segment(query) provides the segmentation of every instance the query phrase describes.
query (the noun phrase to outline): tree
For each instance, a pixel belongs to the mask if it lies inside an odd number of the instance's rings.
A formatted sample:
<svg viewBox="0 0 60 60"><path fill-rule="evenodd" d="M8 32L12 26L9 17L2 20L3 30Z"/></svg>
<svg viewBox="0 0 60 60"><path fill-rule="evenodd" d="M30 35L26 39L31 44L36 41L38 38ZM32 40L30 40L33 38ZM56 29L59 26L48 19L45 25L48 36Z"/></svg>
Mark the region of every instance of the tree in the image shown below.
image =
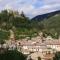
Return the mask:
<svg viewBox="0 0 60 60"><path fill-rule="evenodd" d="M22 11L20 15L21 15L21 17L25 18L26 17L23 11Z"/></svg>
<svg viewBox="0 0 60 60"><path fill-rule="evenodd" d="M8 40L9 36L10 35L8 31L2 30L0 30L0 41L7 40Z"/></svg>
<svg viewBox="0 0 60 60"><path fill-rule="evenodd" d="M40 56L39 58L38 56L38 60L41 60Z"/></svg>
<svg viewBox="0 0 60 60"><path fill-rule="evenodd" d="M54 56L53 60L60 60L60 52L56 52L55 54L55 58Z"/></svg>
<svg viewBox="0 0 60 60"><path fill-rule="evenodd" d="M26 56L19 52L15 50L13 51L8 51L3 54L0 54L0 60L25 60L26 58Z"/></svg>

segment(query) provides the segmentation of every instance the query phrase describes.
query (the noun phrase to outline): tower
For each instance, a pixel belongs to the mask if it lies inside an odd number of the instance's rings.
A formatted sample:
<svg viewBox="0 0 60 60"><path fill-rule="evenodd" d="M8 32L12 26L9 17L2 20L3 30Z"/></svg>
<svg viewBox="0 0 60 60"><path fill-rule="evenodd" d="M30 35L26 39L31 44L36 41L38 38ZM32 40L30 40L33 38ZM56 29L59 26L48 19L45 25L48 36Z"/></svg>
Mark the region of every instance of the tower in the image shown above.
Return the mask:
<svg viewBox="0 0 60 60"><path fill-rule="evenodd" d="M10 40L15 40L14 32L11 30L10 31Z"/></svg>
<svg viewBox="0 0 60 60"><path fill-rule="evenodd" d="M45 42L45 39L43 35L43 32L40 32L39 35L43 44L44 40Z"/></svg>

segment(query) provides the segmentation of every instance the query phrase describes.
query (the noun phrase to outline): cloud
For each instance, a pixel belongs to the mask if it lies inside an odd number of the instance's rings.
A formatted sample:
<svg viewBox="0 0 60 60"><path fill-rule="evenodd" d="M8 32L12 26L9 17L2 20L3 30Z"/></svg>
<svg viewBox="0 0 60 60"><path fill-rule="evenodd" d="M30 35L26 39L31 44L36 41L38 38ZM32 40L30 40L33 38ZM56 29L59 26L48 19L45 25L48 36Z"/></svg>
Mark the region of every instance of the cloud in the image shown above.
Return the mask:
<svg viewBox="0 0 60 60"><path fill-rule="evenodd" d="M35 11L33 11L34 16L35 15L42 14L50 12L57 10L60 10L60 4L56 4L52 5L45 5L39 8L40 9L35 9Z"/></svg>
<svg viewBox="0 0 60 60"><path fill-rule="evenodd" d="M12 5L11 7L8 3L7 5L5 5L4 9L12 9Z"/></svg>
<svg viewBox="0 0 60 60"><path fill-rule="evenodd" d="M34 16L46 13L56 10L60 10L60 0L0 0L1 1L0 6L1 9L7 9L18 10L19 12L23 10L26 15L30 17L34 17Z"/></svg>
<svg viewBox="0 0 60 60"><path fill-rule="evenodd" d="M1 3L2 0L0 0Z"/></svg>

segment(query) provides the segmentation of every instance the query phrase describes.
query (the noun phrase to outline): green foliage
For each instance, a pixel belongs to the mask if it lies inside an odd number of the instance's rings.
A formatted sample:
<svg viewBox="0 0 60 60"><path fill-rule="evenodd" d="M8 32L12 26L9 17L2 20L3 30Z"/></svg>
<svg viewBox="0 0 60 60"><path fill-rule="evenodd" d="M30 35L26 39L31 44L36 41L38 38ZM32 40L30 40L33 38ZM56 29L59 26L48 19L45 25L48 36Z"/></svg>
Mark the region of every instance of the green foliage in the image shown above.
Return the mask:
<svg viewBox="0 0 60 60"><path fill-rule="evenodd" d="M41 22L44 26L44 29L47 34L49 33L53 38L58 38L60 34L60 15L56 16L54 16L48 19Z"/></svg>
<svg viewBox="0 0 60 60"><path fill-rule="evenodd" d="M41 60L40 56L39 58L38 56L38 60Z"/></svg>
<svg viewBox="0 0 60 60"><path fill-rule="evenodd" d="M0 28L1 30L9 31L10 29L14 31L16 39L25 38L25 37L31 37L34 36L35 32L37 32L40 26L40 24L38 28L38 25L37 26L35 25L36 23L33 23L28 17L25 16L24 12L23 12L20 15L19 12L16 11L10 11L9 13L7 10L4 10L0 13ZM3 35L1 35L1 39L7 39L7 37L10 36L6 33L4 31L0 33L0 34L3 34ZM4 34L7 34L4 36ZM6 38L5 36L7 36ZM33 25L34 24L34 25ZM4 32L4 33L3 32Z"/></svg>
<svg viewBox="0 0 60 60"><path fill-rule="evenodd" d="M0 42L3 42L1 41L6 39L6 41L9 37L9 32L8 31L4 31L0 30Z"/></svg>
<svg viewBox="0 0 60 60"><path fill-rule="evenodd" d="M0 60L26 60L26 56L21 53L17 51L8 51L3 54L0 54Z"/></svg>
<svg viewBox="0 0 60 60"><path fill-rule="evenodd" d="M44 35L48 36L47 35L51 35L53 38L58 38L60 34L60 27L59 26L60 26L60 15L57 15L57 16L52 16L51 18L49 18L42 21L38 21L37 19L35 22L34 20L30 20L28 17L26 17L26 15L24 14L24 12L21 12L21 14L19 14L19 12L16 11L13 11L12 10L8 12L7 10L4 10L0 12L0 28L1 30L5 30L4 31L0 33L1 36L1 38L0 38L1 41L2 39L7 39L8 36L10 36L8 35L9 33L8 33L7 32L5 33L5 31L8 31L9 32L10 29L14 31L16 39L25 38L25 37L30 37L31 38L31 37L37 36L40 31L42 31L44 33ZM4 34L2 35L2 34ZM3 33L4 32L4 33ZM5 34L6 34L6 35ZM4 35L5 35L5 36Z"/></svg>
<svg viewBox="0 0 60 60"><path fill-rule="evenodd" d="M33 38L31 37L37 36L37 32L31 29L21 28L17 28L19 29L15 31L16 40L17 39L22 39L28 37Z"/></svg>
<svg viewBox="0 0 60 60"><path fill-rule="evenodd" d="M56 52L55 57L54 56L53 60L60 60L60 52Z"/></svg>

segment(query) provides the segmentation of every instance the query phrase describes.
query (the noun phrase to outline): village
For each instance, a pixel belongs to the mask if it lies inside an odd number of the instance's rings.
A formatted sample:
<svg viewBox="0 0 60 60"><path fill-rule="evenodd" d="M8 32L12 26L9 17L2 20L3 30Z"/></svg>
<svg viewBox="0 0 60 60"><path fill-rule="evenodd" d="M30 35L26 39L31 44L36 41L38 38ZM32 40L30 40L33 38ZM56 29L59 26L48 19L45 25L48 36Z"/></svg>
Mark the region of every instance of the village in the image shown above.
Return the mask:
<svg viewBox="0 0 60 60"><path fill-rule="evenodd" d="M60 39L54 39L50 36L46 36L48 37L46 38L41 35L44 33L39 33L39 36L35 37L30 40L29 41L29 37L25 38L27 39L15 40L13 32L11 30L11 35L9 40L8 40L3 44L1 45L0 43L0 49L1 53L3 50L1 50L1 48L2 48L10 50L15 50L15 49L19 51L20 52L21 52L26 55L28 56L27 59L28 60L31 58L33 59L31 60L39 60L36 58L40 57L41 59L42 60L53 60L54 55L55 53L60 51Z"/></svg>

